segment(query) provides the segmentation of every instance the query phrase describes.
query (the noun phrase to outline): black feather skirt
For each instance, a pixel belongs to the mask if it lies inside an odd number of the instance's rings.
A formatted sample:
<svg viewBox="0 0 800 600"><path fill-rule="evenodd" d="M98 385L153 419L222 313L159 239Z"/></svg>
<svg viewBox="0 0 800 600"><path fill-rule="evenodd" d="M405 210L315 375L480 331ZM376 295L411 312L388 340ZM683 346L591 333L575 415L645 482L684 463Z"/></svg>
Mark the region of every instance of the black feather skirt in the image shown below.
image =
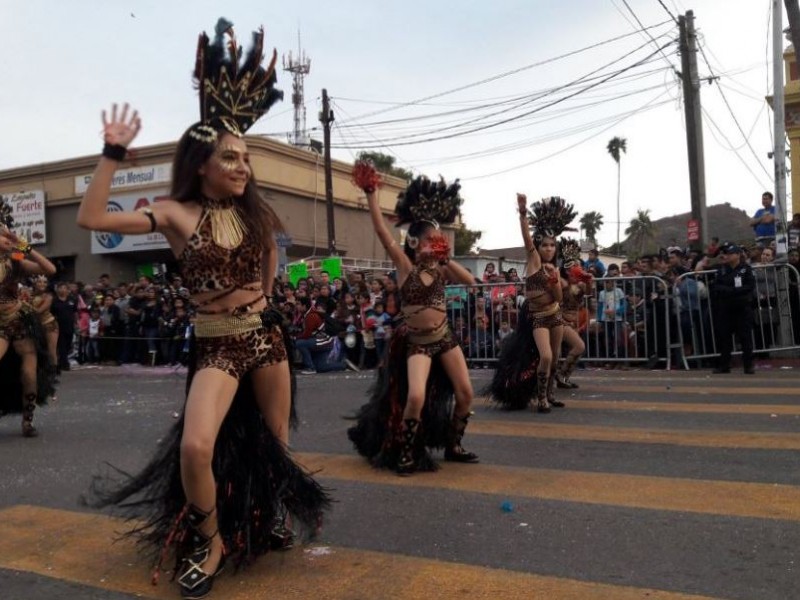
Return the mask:
<svg viewBox="0 0 800 600"><path fill-rule="evenodd" d="M23 304L16 316L21 322L25 337L33 341L36 353L37 365L37 395L36 404L44 406L55 394L55 371L50 361L45 334L42 328L37 314L30 305ZM21 376L21 359L14 350L12 343L6 353L0 361L0 382L2 386L2 392L0 396L0 415L10 413L21 413L23 408L23 390Z"/></svg>
<svg viewBox="0 0 800 600"><path fill-rule="evenodd" d="M358 452L377 468L395 469L403 446L402 430L403 416L408 394L407 352L408 338L406 326L400 326L393 333L384 367L379 368L378 377L369 392L369 401L359 409L356 424L348 430L348 436ZM413 456L418 471L435 471L439 467L431 454L431 450L445 448L452 434L451 419L454 406L453 386L438 357L434 357L427 383L421 421L417 431Z"/></svg>
<svg viewBox="0 0 800 600"><path fill-rule="evenodd" d="M518 322L515 331L505 338L494 375L488 387L483 390L483 394L490 397L498 407L508 410L522 410L528 407L537 392L537 370L539 363L539 355L533 337L533 329L527 306L525 303L520 309Z"/></svg>
<svg viewBox="0 0 800 600"><path fill-rule="evenodd" d="M271 433L257 407L249 374L242 378L231 407L222 424L216 442L212 464L217 490L217 510L219 530L227 555L239 566L250 562L258 556L277 548L274 532L276 525L288 519L287 525L305 539L313 537L321 527L324 514L331 506L329 493L303 467L294 462L284 444ZM111 508L114 513L127 517L134 525L123 537L133 537L155 565L154 580L170 556L175 557L173 576L183 558L191 553L185 509L187 502L181 482L180 450L184 419L182 415L162 439L150 461L139 473L132 475L111 467L112 475L95 475L89 491L81 500L84 504L97 508ZM292 380L292 421L296 423L295 386ZM191 369L187 378L187 391L194 375ZM291 352L291 339L287 339L287 351ZM289 333L282 327L285 339ZM193 351L189 365L194 364Z"/></svg>

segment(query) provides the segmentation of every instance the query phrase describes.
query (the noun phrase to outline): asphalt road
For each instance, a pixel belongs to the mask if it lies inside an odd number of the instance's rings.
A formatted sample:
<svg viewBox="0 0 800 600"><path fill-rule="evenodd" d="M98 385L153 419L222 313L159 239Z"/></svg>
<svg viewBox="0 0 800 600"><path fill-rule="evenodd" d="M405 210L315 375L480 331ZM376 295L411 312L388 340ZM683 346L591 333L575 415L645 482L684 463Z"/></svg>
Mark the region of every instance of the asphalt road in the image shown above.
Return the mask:
<svg viewBox="0 0 800 600"><path fill-rule="evenodd" d="M247 569L219 578L212 598L412 599L421 598L723 598L749 600L798 598L800 546L800 370L762 367L755 376L655 371L579 371L575 378L581 389L562 394L568 405L548 415L500 412L478 398L464 445L481 456L481 465L444 465L440 472L403 478L371 469L352 450L344 432L351 423L341 418L362 403L372 373L300 376L300 429L290 441L297 458L331 488L337 501L320 537L306 546L266 557ZM141 466L182 405L183 373L164 368L104 367L64 373L58 401L36 413L40 438L22 439L17 416L0 418L0 597L15 600L178 598L177 588L165 579L156 587L149 584L149 570L129 542L112 542L125 524L80 506L78 498L105 462L130 471ZM473 370L475 389L483 388L490 371Z"/></svg>

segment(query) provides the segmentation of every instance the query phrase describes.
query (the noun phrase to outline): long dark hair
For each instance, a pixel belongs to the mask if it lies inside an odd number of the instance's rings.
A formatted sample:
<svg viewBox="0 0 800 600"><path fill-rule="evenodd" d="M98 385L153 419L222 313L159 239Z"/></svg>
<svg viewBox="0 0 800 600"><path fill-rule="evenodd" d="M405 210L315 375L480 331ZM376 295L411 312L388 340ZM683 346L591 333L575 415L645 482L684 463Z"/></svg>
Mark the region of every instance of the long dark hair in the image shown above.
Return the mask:
<svg viewBox="0 0 800 600"><path fill-rule="evenodd" d="M428 221L414 221L409 227L404 245L404 252L412 262L416 262L416 249L411 247L409 244L409 238L416 238L418 241L429 229L433 229L435 228L434 224Z"/></svg>
<svg viewBox="0 0 800 600"><path fill-rule="evenodd" d="M202 178L198 171L212 155L222 137L228 131L221 127L215 127L217 134L217 143L211 143L195 139L189 133L200 123L196 123L188 128L179 140L173 160L172 173L171 198L180 202L199 201L202 195ZM285 228L277 215L264 199L251 176L248 180L239 204L244 212L245 221L252 229L258 243L263 246L274 234L284 232Z"/></svg>

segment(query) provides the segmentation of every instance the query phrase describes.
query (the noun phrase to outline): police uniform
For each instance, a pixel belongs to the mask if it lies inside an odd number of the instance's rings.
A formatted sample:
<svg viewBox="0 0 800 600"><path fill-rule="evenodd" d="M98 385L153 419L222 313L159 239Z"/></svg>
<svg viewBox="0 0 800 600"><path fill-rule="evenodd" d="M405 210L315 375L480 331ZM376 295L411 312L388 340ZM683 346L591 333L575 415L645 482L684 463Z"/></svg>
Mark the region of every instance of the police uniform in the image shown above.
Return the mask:
<svg viewBox="0 0 800 600"><path fill-rule="evenodd" d="M754 316L753 305L753 297L755 286L754 275L751 266L741 260L735 267L724 264L719 265L711 288L714 308L714 327L717 334L717 341L720 357L716 373L729 373L732 348L732 334L736 333L742 348L743 363L745 373L753 373L753 348L752 333ZM727 254L741 252L738 246L728 244L722 246L721 252Z"/></svg>

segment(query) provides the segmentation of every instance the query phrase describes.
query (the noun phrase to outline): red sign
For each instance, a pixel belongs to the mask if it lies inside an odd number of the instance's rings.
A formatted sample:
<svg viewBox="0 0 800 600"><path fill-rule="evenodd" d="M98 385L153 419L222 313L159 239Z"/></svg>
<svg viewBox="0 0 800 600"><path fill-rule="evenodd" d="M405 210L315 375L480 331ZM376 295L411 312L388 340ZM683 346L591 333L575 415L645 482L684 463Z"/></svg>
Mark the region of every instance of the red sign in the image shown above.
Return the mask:
<svg viewBox="0 0 800 600"><path fill-rule="evenodd" d="M687 226L687 241L698 241L700 238L700 224L699 220L692 219L688 221Z"/></svg>

